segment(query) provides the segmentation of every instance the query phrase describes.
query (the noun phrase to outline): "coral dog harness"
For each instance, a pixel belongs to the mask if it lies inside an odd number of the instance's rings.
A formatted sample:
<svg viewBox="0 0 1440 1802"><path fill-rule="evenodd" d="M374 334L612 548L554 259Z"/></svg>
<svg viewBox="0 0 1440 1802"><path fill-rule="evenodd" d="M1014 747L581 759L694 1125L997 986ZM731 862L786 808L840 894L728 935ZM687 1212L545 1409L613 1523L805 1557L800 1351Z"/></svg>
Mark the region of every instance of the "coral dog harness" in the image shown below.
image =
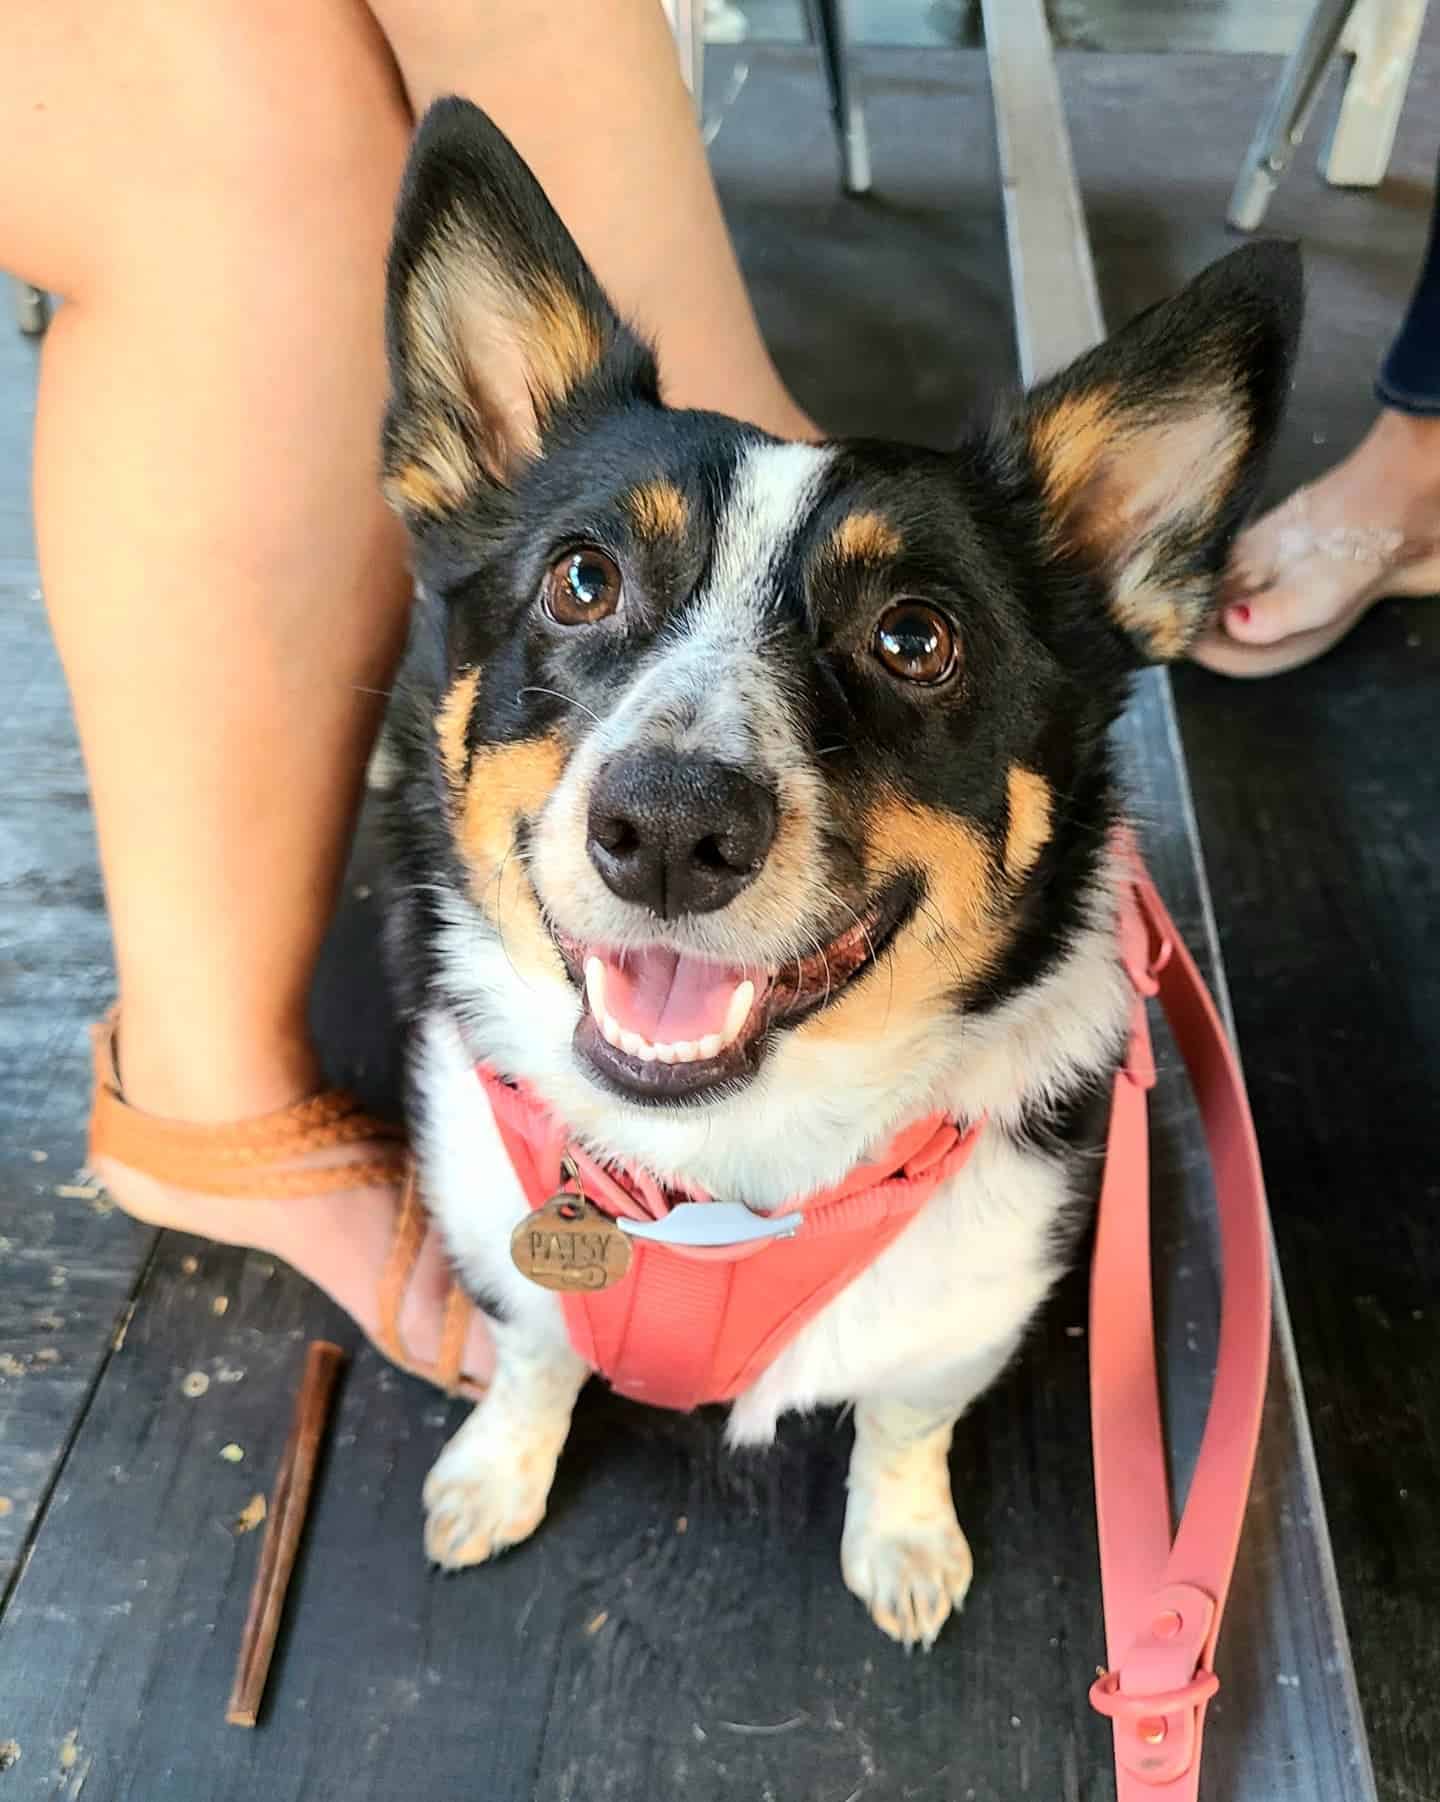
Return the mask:
<svg viewBox="0 0 1440 1802"><path fill-rule="evenodd" d="M534 1210L553 1199L563 1181L562 1160L574 1170L582 1199L618 1221L635 1243L628 1271L614 1286L563 1293L570 1338L580 1356L622 1393L657 1406L688 1410L704 1402L730 1400L753 1381L816 1312L881 1253L935 1190L965 1166L980 1128L963 1132L945 1116L931 1116L900 1133L879 1159L853 1169L837 1186L815 1194L786 1215L766 1218L695 1194L678 1202L645 1173L614 1174L571 1145L540 1104L483 1068L479 1070L506 1150ZM580 1282L596 1265L586 1259L582 1224L571 1267ZM651 1236L679 1226L688 1243ZM695 1243L714 1216L713 1243Z"/></svg>
<svg viewBox="0 0 1440 1802"><path fill-rule="evenodd" d="M1126 1055L1115 1078L1092 1272L1090 1350L1095 1483L1109 1666L1091 1688L1091 1702L1113 1722L1118 1802L1196 1802L1205 1707L1219 1686L1212 1663L1253 1469L1268 1366L1270 1323L1269 1233L1263 1183L1243 1079L1210 996L1137 854L1130 850L1119 945L1134 996ZM902 1131L880 1156L777 1217L693 1193L675 1197L645 1173L604 1168L577 1146L535 1097L479 1066L494 1120L533 1214L516 1232L517 1252L550 1264L576 1352L623 1394L677 1410L733 1397L752 1382L818 1311L883 1251L935 1191L964 1167L984 1127L933 1115ZM1147 1094L1156 1081L1145 1000L1158 994L1190 1072L1210 1148L1220 1221L1224 1295L1214 1393L1184 1513L1173 1541L1155 1349L1151 1284Z"/></svg>

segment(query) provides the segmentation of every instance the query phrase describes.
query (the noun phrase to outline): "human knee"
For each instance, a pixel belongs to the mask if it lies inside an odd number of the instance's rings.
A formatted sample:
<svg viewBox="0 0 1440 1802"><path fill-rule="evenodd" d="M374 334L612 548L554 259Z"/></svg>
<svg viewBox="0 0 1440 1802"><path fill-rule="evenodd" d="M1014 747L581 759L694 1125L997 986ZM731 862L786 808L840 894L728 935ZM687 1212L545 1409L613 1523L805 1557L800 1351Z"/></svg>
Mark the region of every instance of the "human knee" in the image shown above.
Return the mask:
<svg viewBox="0 0 1440 1802"><path fill-rule="evenodd" d="M24 128L8 147L12 180L0 201L0 265L72 298L100 297L135 278L171 283L207 257L253 255L258 277L266 260L301 263L310 250L322 255L348 239L369 256L388 224L411 122L393 66L368 10L336 1L302 7L236 4L194 8L176 1L154 7L130 35L117 34L113 57L65 58L41 45L0 74L0 99L15 98Z"/></svg>
<svg viewBox="0 0 1440 1802"><path fill-rule="evenodd" d="M185 137L172 147L175 160L186 168L177 184L185 201L198 209L214 206L217 227L267 243L281 241L293 255L346 238L371 238L388 227L411 124L399 86L378 34L357 22L365 8L334 8L329 28L300 41L288 25L271 36L242 30L232 68L222 70L210 103L185 108L179 121Z"/></svg>

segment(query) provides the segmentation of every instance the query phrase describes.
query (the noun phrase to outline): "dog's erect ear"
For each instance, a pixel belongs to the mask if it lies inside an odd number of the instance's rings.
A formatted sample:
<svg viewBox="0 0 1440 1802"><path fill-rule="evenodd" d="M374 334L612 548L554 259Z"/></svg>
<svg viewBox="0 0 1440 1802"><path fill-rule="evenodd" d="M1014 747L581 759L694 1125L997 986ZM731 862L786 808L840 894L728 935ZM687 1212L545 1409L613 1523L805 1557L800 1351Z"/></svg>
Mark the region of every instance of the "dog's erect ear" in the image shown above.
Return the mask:
<svg viewBox="0 0 1440 1802"><path fill-rule="evenodd" d="M1063 553L1077 554L1103 577L1111 620L1141 663L1174 658L1184 652L1210 618L1233 539L1256 494L1286 395L1303 306L1299 253L1291 245L1269 242L1241 249L1214 265L1175 298L1154 307L1031 393L1020 420L1025 452L1040 486L1050 526Z"/></svg>
<svg viewBox="0 0 1440 1802"><path fill-rule="evenodd" d="M542 453L546 433L568 410L638 401L659 405L654 358L621 322L526 164L484 113L464 100L446 99L429 108L416 134L402 189L388 269L387 326L392 391L383 436L384 488L393 505L414 523L454 513L485 483L507 483L519 463Z"/></svg>

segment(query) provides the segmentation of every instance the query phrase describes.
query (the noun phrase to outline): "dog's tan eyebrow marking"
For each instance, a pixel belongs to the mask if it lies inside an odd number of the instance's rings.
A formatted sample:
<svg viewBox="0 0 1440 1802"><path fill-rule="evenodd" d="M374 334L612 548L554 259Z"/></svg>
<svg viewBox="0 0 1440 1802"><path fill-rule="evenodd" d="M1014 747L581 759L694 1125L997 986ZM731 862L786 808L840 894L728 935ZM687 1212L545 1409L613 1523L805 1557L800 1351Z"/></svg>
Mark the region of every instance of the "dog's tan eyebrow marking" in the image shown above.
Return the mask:
<svg viewBox="0 0 1440 1802"><path fill-rule="evenodd" d="M847 561L880 562L898 556L903 544L902 536L894 524L878 511L860 510L848 514L836 527L829 540L828 549L836 559Z"/></svg>
<svg viewBox="0 0 1440 1802"><path fill-rule="evenodd" d="M667 536L680 538L689 524L689 504L683 492L671 481L656 479L639 485L626 496L625 504L640 537L651 541Z"/></svg>
<svg viewBox="0 0 1440 1802"><path fill-rule="evenodd" d="M457 789L466 781L468 763L467 730L474 708L481 672L476 666L462 672L447 692L436 714L435 729L443 768L451 785Z"/></svg>
<svg viewBox="0 0 1440 1802"><path fill-rule="evenodd" d="M1049 784L1038 773L1017 764L1010 767L1007 780L1009 818L1004 851L1006 871L1013 878L1022 878L1033 868L1052 833L1053 794Z"/></svg>

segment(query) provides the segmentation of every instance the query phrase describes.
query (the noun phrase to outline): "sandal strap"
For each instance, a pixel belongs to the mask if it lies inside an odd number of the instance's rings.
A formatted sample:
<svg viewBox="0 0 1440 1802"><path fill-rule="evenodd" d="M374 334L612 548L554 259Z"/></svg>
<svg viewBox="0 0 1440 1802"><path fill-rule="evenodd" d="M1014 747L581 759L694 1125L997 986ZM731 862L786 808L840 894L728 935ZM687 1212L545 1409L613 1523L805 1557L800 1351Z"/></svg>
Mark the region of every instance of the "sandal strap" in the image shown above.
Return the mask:
<svg viewBox="0 0 1440 1802"><path fill-rule="evenodd" d="M452 1395L460 1389L464 1355L475 1305L458 1280L453 1280L446 1300L441 1342L432 1380Z"/></svg>
<svg viewBox="0 0 1440 1802"><path fill-rule="evenodd" d="M175 1121L143 1113L126 1103L119 1087L114 1058L114 1014L91 1029L95 1084L89 1136L89 1159L109 1158L155 1179L210 1195L278 1199L310 1197L396 1181L406 1161L402 1129L371 1116L348 1090L330 1089L270 1114L233 1123L213 1124ZM363 1144L372 1149L378 1140L382 1149L310 1168L284 1168L288 1161L310 1152Z"/></svg>
<svg viewBox="0 0 1440 1802"><path fill-rule="evenodd" d="M428 1229L428 1216L420 1197L413 1163L405 1173L393 1238L378 1290L378 1315L374 1341L384 1355L397 1365L409 1368L409 1353L399 1329L400 1312Z"/></svg>
<svg viewBox="0 0 1440 1802"><path fill-rule="evenodd" d="M433 1364L422 1364L412 1356L400 1330L400 1316L419 1256L433 1224L422 1197L416 1168L412 1161L406 1172L394 1236L378 1292L378 1318L373 1342L392 1363L451 1394L477 1400L484 1387L463 1375L463 1360L475 1305L457 1277L453 1277L446 1299L439 1352Z"/></svg>
<svg viewBox="0 0 1440 1802"><path fill-rule="evenodd" d="M431 1224L401 1128L371 1116L347 1090L328 1090L276 1112L253 1119L216 1125L174 1121L143 1113L127 1104L120 1089L115 1053L117 1015L115 1010L91 1029L95 1083L89 1135L89 1160L110 1159L155 1179L209 1195L273 1199L303 1198L403 1180L396 1228L380 1284L375 1345L393 1364L451 1394L478 1401L485 1386L465 1376L462 1367L474 1303L454 1276L446 1299L438 1359L430 1366L413 1359L400 1332L400 1313ZM286 1161L308 1152L378 1142L379 1150L311 1168L285 1168Z"/></svg>

